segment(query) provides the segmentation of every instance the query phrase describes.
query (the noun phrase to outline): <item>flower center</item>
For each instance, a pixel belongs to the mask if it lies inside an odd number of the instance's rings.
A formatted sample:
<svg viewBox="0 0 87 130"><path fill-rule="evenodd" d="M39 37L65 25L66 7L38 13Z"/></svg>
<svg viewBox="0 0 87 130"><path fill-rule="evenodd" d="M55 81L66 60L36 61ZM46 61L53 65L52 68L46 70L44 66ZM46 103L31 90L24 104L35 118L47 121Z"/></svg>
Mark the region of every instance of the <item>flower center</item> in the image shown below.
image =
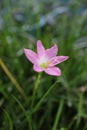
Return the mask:
<svg viewBox="0 0 87 130"><path fill-rule="evenodd" d="M40 67L44 69L48 68L48 67L50 63L50 61L45 62L41 63L40 62Z"/></svg>

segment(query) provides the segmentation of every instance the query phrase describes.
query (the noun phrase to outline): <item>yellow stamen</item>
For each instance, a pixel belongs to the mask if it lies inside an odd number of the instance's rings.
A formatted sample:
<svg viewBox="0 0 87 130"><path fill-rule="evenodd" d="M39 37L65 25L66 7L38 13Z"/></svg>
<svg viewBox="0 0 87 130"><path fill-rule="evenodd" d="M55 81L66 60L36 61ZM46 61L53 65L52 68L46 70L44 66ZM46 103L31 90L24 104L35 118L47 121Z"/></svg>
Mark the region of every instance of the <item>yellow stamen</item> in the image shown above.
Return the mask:
<svg viewBox="0 0 87 130"><path fill-rule="evenodd" d="M40 64L40 67L44 69L47 68L48 68L48 67L51 62L49 61L48 60L45 64L45 62Z"/></svg>

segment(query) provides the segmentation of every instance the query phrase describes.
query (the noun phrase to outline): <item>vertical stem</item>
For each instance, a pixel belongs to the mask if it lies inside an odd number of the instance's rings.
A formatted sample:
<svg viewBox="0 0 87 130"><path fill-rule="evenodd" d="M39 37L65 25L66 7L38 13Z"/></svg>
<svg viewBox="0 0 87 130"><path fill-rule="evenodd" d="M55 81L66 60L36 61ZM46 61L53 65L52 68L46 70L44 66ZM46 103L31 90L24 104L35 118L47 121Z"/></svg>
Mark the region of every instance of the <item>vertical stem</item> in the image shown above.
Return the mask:
<svg viewBox="0 0 87 130"><path fill-rule="evenodd" d="M65 100L61 99L57 113L55 119L54 124L52 130L56 130L57 129L60 117L63 107L64 101Z"/></svg>
<svg viewBox="0 0 87 130"><path fill-rule="evenodd" d="M38 88L40 82L41 74L42 73L39 73L36 81L35 84L33 91L32 100L31 106L31 110L32 112L33 108L34 105L36 92ZM31 112L31 120L32 120L31 124L33 121L33 117ZM31 125L33 126L33 124ZM33 128L33 129L34 129L35 128Z"/></svg>
<svg viewBox="0 0 87 130"><path fill-rule="evenodd" d="M35 101L35 95L39 85L41 76L41 73L39 73L37 79L37 80L34 87L32 99L31 107L32 109Z"/></svg>

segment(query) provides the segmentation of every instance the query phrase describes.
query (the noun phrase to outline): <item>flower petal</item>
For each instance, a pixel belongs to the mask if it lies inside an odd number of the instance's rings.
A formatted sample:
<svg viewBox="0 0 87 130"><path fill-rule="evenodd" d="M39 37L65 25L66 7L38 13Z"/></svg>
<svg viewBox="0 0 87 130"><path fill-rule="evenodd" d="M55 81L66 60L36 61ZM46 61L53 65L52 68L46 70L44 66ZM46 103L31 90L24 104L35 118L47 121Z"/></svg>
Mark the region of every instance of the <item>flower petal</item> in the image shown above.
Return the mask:
<svg viewBox="0 0 87 130"><path fill-rule="evenodd" d="M44 57L46 55L44 46L43 46L41 41L39 39L37 42L37 52L39 57Z"/></svg>
<svg viewBox="0 0 87 130"><path fill-rule="evenodd" d="M58 64L68 59L70 57L66 56L58 56L54 57L50 59L51 63L49 66L53 66Z"/></svg>
<svg viewBox="0 0 87 130"><path fill-rule="evenodd" d="M56 44L54 44L53 47L50 48L46 50L46 55L50 58L56 56L58 51L58 48Z"/></svg>
<svg viewBox="0 0 87 130"><path fill-rule="evenodd" d="M61 74L61 70L57 67L49 67L51 68L47 68L45 71L47 74L55 76L60 76Z"/></svg>
<svg viewBox="0 0 87 130"><path fill-rule="evenodd" d="M37 72L42 72L44 70L41 68L37 65L33 65L33 69Z"/></svg>
<svg viewBox="0 0 87 130"><path fill-rule="evenodd" d="M34 64L38 63L37 62L38 57L36 53L29 49L24 49L24 52L28 60L32 62Z"/></svg>

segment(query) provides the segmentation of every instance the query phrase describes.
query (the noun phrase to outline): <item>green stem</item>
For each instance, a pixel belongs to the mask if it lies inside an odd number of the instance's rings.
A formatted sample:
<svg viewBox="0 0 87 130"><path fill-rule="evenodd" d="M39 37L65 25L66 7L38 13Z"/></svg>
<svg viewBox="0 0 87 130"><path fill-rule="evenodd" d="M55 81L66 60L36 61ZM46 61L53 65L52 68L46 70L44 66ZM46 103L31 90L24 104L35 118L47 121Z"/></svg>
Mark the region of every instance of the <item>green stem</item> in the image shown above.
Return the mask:
<svg viewBox="0 0 87 130"><path fill-rule="evenodd" d="M36 92L38 88L40 82L41 74L42 73L39 73L37 79L37 80L34 87L32 99L31 108L32 110L35 100L35 98Z"/></svg>
<svg viewBox="0 0 87 130"><path fill-rule="evenodd" d="M57 83L60 81L56 81L47 91L42 97L33 110L33 113L36 112L43 101L45 97L49 94L56 84Z"/></svg>
<svg viewBox="0 0 87 130"><path fill-rule="evenodd" d="M63 107L64 101L65 100L61 99L57 112L54 123L52 130L56 130L57 129L60 117Z"/></svg>

